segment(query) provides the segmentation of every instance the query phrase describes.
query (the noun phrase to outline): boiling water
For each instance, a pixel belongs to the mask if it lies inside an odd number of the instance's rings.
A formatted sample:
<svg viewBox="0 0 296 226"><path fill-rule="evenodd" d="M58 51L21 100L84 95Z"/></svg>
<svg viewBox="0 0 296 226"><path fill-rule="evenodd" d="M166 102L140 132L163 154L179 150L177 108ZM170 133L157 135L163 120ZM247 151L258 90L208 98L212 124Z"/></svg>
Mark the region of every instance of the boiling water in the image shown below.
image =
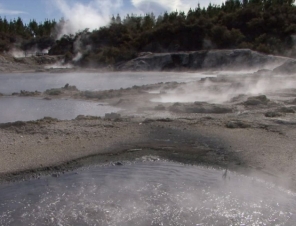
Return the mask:
<svg viewBox="0 0 296 226"><path fill-rule="evenodd" d="M61 119L61 120L72 119L80 115L84 115L103 116L106 114L104 113L115 112L121 109L117 108L95 102L74 100L58 99L48 100L44 100L39 98L21 97L0 97L0 123L19 121L26 121L39 119L45 117L51 117Z"/></svg>
<svg viewBox="0 0 296 226"><path fill-rule="evenodd" d="M295 225L296 219L296 201L295 194L280 189L265 182L228 172L218 170L163 161L145 162L144 161L116 166L98 166L66 174L58 178L48 177L38 180L13 184L0 187L0 225L118 225L122 226L139 225L255 225Z"/></svg>

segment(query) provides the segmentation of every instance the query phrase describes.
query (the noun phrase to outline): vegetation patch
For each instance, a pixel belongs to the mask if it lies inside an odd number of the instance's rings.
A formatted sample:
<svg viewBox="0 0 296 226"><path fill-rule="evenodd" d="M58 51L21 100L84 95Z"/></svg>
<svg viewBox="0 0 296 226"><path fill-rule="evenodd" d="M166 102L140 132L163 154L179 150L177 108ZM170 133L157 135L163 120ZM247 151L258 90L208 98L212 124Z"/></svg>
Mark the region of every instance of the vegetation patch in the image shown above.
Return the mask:
<svg viewBox="0 0 296 226"><path fill-rule="evenodd" d="M37 90L33 92L29 91L21 90L19 95L22 96L37 96L41 94L41 92L37 91Z"/></svg>
<svg viewBox="0 0 296 226"><path fill-rule="evenodd" d="M63 93L62 91L63 90L59 88L55 88L53 89L49 89L45 91L45 94L50 95L59 95Z"/></svg>

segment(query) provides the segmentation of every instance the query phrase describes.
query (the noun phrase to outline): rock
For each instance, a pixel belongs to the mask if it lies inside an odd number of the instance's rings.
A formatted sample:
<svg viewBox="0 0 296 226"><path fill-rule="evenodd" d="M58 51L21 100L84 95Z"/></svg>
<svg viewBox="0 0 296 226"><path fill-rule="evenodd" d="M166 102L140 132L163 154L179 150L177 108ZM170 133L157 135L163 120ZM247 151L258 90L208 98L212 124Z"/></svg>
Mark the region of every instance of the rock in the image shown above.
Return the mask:
<svg viewBox="0 0 296 226"><path fill-rule="evenodd" d="M141 123L146 123L144 124L154 122L155 120L148 118L147 118Z"/></svg>
<svg viewBox="0 0 296 226"><path fill-rule="evenodd" d="M275 112L269 111L264 114L266 118L267 117L278 117L282 116L282 114L278 112Z"/></svg>
<svg viewBox="0 0 296 226"><path fill-rule="evenodd" d="M295 110L293 108L287 107L283 107L279 109L278 108L278 112L285 113L295 113Z"/></svg>
<svg viewBox="0 0 296 226"><path fill-rule="evenodd" d="M88 116L83 115L79 115L74 119L77 120L97 120L102 118L97 116L92 116L86 115Z"/></svg>
<svg viewBox="0 0 296 226"><path fill-rule="evenodd" d="M18 127L16 128L22 127L26 125L27 125L27 123L22 121L15 121L17 122L12 122L4 123L0 124L0 128L5 128L14 127Z"/></svg>
<svg viewBox="0 0 296 226"><path fill-rule="evenodd" d="M273 72L272 70L265 69L262 69L258 70L259 71L253 73L254 76L270 76L274 73Z"/></svg>
<svg viewBox="0 0 296 226"><path fill-rule="evenodd" d="M240 94L236 96L231 98L230 101L231 102L238 102L242 101L246 99L247 95L243 94Z"/></svg>
<svg viewBox="0 0 296 226"><path fill-rule="evenodd" d="M147 55L151 55L153 53L151 52L140 52L138 55L138 57L146 56Z"/></svg>
<svg viewBox="0 0 296 226"><path fill-rule="evenodd" d="M292 100L291 100L290 104L296 104L296 98Z"/></svg>
<svg viewBox="0 0 296 226"><path fill-rule="evenodd" d="M0 97L5 95L1 93L0 92Z"/></svg>
<svg viewBox="0 0 296 226"><path fill-rule="evenodd" d="M78 90L76 86L70 86L67 82L67 85L66 83L64 87L62 87L62 89L67 90L78 91Z"/></svg>
<svg viewBox="0 0 296 226"><path fill-rule="evenodd" d="M118 119L122 116L120 114L116 113L112 113L114 112L110 113L106 113L105 116L106 119Z"/></svg>
<svg viewBox="0 0 296 226"><path fill-rule="evenodd" d="M163 122L171 122L174 120L170 118L159 118L161 119L156 119L156 121Z"/></svg>
<svg viewBox="0 0 296 226"><path fill-rule="evenodd" d="M230 121L226 123L226 127L229 128L233 129L236 128L248 128L252 126L248 123L243 121Z"/></svg>
<svg viewBox="0 0 296 226"><path fill-rule="evenodd" d="M277 67L273 70L273 74L295 74L296 72L296 61L294 60L290 60L286 62L285 62L281 65Z"/></svg>
<svg viewBox="0 0 296 226"><path fill-rule="evenodd" d="M159 111L166 110L165 106L161 105L156 106L154 109L157 110L161 110Z"/></svg>
<svg viewBox="0 0 296 226"><path fill-rule="evenodd" d="M184 104L176 103L169 107L169 110L174 112L183 113L208 113L219 114L230 113L232 112L232 108L221 105L212 104L197 102L193 103L195 104Z"/></svg>
<svg viewBox="0 0 296 226"><path fill-rule="evenodd" d="M256 96L250 97L244 102L242 103L245 105L267 105L270 100L264 95L258 95L260 96Z"/></svg>
<svg viewBox="0 0 296 226"><path fill-rule="evenodd" d="M188 70L215 69L239 69L243 67L262 67L265 65L277 63L283 63L289 60L290 58L268 55L263 54L247 49L235 49L233 50L217 50L184 52L162 53L156 53L144 55L122 64L116 66L117 70L146 71L157 71L185 69Z"/></svg>

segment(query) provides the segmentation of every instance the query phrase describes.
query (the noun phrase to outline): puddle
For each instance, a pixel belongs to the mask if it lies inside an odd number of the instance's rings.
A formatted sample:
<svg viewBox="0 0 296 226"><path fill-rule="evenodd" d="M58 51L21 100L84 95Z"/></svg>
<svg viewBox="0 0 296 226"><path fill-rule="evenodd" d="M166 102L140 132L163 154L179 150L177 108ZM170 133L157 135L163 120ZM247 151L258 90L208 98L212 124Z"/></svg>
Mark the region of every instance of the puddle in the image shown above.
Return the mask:
<svg viewBox="0 0 296 226"><path fill-rule="evenodd" d="M62 120L68 120L73 119L80 115L104 116L105 113L116 112L121 109L99 103L87 101L83 101L70 99L69 100L63 99L58 99L46 100L42 99L26 97L0 97L0 123L12 122L17 121L24 121L35 120L40 119L44 117L51 117L56 118Z"/></svg>
<svg viewBox="0 0 296 226"><path fill-rule="evenodd" d="M296 201L295 194L278 188L262 181L228 172L218 170L163 161L139 162L114 166L98 166L66 174L58 178L48 177L37 180L0 186L0 225L118 225L122 226L137 225L256 225L295 225L296 217Z"/></svg>

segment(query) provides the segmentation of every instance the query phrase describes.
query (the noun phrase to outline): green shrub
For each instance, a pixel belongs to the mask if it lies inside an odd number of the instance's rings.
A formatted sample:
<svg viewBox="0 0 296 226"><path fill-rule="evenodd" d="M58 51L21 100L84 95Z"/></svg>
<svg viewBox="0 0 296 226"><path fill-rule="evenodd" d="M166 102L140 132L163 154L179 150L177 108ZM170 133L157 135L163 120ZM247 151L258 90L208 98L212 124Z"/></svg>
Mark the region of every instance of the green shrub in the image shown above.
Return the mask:
<svg viewBox="0 0 296 226"><path fill-rule="evenodd" d="M48 89L50 90L46 90L45 93L49 95L58 95L62 94L62 93L61 89Z"/></svg>

